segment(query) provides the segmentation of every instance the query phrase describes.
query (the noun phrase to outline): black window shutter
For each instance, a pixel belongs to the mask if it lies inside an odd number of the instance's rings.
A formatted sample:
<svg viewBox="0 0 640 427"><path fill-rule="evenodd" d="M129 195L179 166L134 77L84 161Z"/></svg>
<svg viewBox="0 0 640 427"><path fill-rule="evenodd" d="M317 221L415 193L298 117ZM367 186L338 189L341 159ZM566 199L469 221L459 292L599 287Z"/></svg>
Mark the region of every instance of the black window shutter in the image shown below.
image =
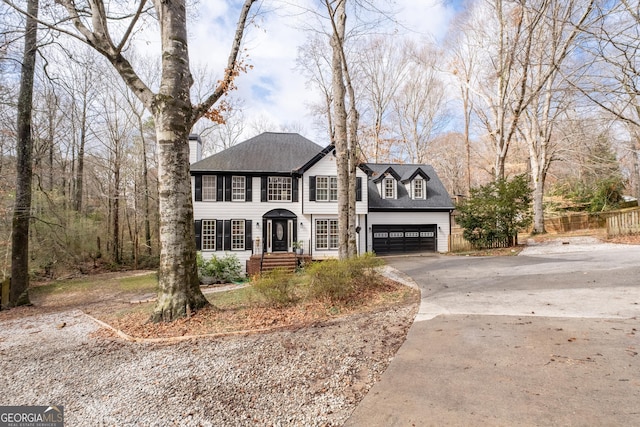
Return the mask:
<svg viewBox="0 0 640 427"><path fill-rule="evenodd" d="M261 177L261 200L262 202L266 202L267 200L267 178L268 177L265 176Z"/></svg>
<svg viewBox="0 0 640 427"><path fill-rule="evenodd" d="M195 224L195 238L196 250L199 251L201 250L201 239L202 221L200 220L196 220L194 226Z"/></svg>
<svg viewBox="0 0 640 427"><path fill-rule="evenodd" d="M311 201L315 201L316 199L316 176L310 176L309 179L309 200Z"/></svg>
<svg viewBox="0 0 640 427"><path fill-rule="evenodd" d="M296 242L298 241L297 234L297 227L298 229L297 221L294 220L293 227L293 234L292 239L295 243Z"/></svg>
<svg viewBox="0 0 640 427"><path fill-rule="evenodd" d="M194 176L195 180L195 201L202 201L202 175L196 175Z"/></svg>
<svg viewBox="0 0 640 427"><path fill-rule="evenodd" d="M216 235L215 237L216 241L216 251L222 251L223 249L223 221L221 220L217 220L216 223L216 231L215 229Z"/></svg>
<svg viewBox="0 0 640 427"><path fill-rule="evenodd" d="M362 177L356 177L356 201L362 201Z"/></svg>
<svg viewBox="0 0 640 427"><path fill-rule="evenodd" d="M223 201L224 180L224 176L220 175L218 175L216 179L216 201Z"/></svg>
<svg viewBox="0 0 640 427"><path fill-rule="evenodd" d="M229 220L224 220L224 250L230 250L231 248L231 221Z"/></svg>
<svg viewBox="0 0 640 427"><path fill-rule="evenodd" d="M245 201L247 202L251 202L252 200L252 181L253 181L251 176L246 176L245 179L246 190L245 197Z"/></svg>
<svg viewBox="0 0 640 427"><path fill-rule="evenodd" d="M231 201L231 191L232 181L232 177L227 175L226 177L225 175L225 196L224 200L227 201Z"/></svg>
<svg viewBox="0 0 640 427"><path fill-rule="evenodd" d="M292 202L298 202L298 190L299 192L298 185L298 178L296 177L292 177Z"/></svg>
<svg viewBox="0 0 640 427"><path fill-rule="evenodd" d="M245 220L245 250L251 250L252 248L252 221L250 220Z"/></svg>

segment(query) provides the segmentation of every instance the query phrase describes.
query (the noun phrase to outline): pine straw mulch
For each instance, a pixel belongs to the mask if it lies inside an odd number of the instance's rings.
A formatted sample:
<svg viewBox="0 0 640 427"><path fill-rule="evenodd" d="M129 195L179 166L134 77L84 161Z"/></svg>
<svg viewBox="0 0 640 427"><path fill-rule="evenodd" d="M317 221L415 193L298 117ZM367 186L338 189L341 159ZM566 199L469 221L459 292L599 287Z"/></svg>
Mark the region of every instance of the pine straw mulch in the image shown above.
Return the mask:
<svg viewBox="0 0 640 427"><path fill-rule="evenodd" d="M625 244L640 245L640 234L636 234L634 235L626 235L613 237L605 239L606 242L611 243Z"/></svg>
<svg viewBox="0 0 640 427"><path fill-rule="evenodd" d="M347 303L336 303L317 301L301 301L285 307L273 307L255 301L243 306L217 307L213 305L197 311L187 318L179 319L170 323L152 323L148 321L154 303L141 304L135 308L125 313L104 312L90 313L95 318L122 332L134 340L150 340L177 339L198 336L218 336L249 333L282 329L297 329L314 324L333 320L360 313L378 311L418 303L420 296L419 291L387 279L383 285L375 289L370 289L358 295ZM115 331L102 328L93 334L105 337L114 336Z"/></svg>

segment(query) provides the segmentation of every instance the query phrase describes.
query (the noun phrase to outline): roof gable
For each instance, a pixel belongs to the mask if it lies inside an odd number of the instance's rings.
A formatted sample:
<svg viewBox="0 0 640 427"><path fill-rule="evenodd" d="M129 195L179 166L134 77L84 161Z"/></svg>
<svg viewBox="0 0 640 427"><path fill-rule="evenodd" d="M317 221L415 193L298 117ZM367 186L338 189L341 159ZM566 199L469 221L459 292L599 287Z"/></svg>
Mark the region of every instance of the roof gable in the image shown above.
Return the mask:
<svg viewBox="0 0 640 427"><path fill-rule="evenodd" d="M379 172L379 176L375 177L374 177L373 182L377 183L381 181L389 175L390 175L397 181L399 181L401 177L393 168L393 167L388 166L387 169L380 173ZM374 170L374 176L376 173Z"/></svg>
<svg viewBox="0 0 640 427"><path fill-rule="evenodd" d="M304 166L309 160L325 150L322 147L296 133L285 133L265 132L191 165L191 172L237 172L270 173L289 173Z"/></svg>
<svg viewBox="0 0 640 427"><path fill-rule="evenodd" d="M369 180L368 191L369 209L373 211L398 210L437 210L441 209L452 210L454 206L448 193L441 182L432 166L428 165L402 164L383 164L367 163L366 166L370 171L371 180ZM419 175L428 180L426 187L426 199L413 199L407 190L406 185L398 185L397 190L397 197L394 199L383 199L378 190L376 183L383 179L386 173L393 169L399 182L407 182Z"/></svg>
<svg viewBox="0 0 640 427"><path fill-rule="evenodd" d="M418 176L419 176L429 182L430 178L422 168L423 167L417 167L416 170L407 177L402 179L401 181L404 185L405 184L413 180Z"/></svg>
<svg viewBox="0 0 640 427"><path fill-rule="evenodd" d="M303 165L296 170L297 173L303 173L310 169L314 165L328 154L334 151L336 147L332 144L330 144L327 146L309 160Z"/></svg>

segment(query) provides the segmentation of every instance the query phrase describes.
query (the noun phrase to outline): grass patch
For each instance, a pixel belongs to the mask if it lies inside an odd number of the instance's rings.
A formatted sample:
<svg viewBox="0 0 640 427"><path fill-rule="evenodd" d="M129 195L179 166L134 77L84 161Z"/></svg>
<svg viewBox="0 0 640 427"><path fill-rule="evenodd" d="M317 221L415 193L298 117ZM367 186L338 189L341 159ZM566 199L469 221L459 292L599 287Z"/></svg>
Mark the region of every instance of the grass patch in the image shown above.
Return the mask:
<svg viewBox="0 0 640 427"><path fill-rule="evenodd" d="M127 292L156 292L158 283L157 274L154 272L148 274L129 277L123 278L118 280L120 290Z"/></svg>
<svg viewBox="0 0 640 427"><path fill-rule="evenodd" d="M252 302L256 299L256 295L254 291L251 287L245 287L241 288L222 292L207 293L205 296L210 303L217 308L224 310L235 310L251 306Z"/></svg>
<svg viewBox="0 0 640 427"><path fill-rule="evenodd" d="M71 280L57 281L35 286L29 288L29 293L33 295L46 296L66 293L87 291L96 285L95 280L79 279L73 279Z"/></svg>
<svg viewBox="0 0 640 427"><path fill-rule="evenodd" d="M129 303L156 291L157 280L154 272L145 273L135 272L104 273L90 278L75 279L43 284L32 289L45 297L32 298L36 307L64 309L80 309L95 317L132 336L142 338L216 334L243 331L271 330L275 328L298 327L338 317L387 309L391 307L419 303L419 291L409 288L380 276L374 267L381 262L373 257L363 257L346 261L326 261L314 263L304 271L295 273L276 272L253 281L251 285L226 291L208 292L204 294L212 306L196 311L189 317L166 323L155 324L148 321L154 308L155 302L133 304Z"/></svg>

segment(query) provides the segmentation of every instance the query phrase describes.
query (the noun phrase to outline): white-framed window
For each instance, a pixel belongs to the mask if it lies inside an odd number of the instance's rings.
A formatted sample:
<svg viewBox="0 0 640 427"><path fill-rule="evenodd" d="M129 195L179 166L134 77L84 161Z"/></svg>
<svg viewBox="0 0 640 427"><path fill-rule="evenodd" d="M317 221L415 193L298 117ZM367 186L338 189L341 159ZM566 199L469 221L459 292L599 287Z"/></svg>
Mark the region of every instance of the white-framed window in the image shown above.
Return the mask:
<svg viewBox="0 0 640 427"><path fill-rule="evenodd" d="M394 178L389 177L384 179L382 183L383 191L383 198L388 199L395 199L396 197L396 182Z"/></svg>
<svg viewBox="0 0 640 427"><path fill-rule="evenodd" d="M216 201L216 195L217 189L216 185L217 179L216 175L202 175L202 201Z"/></svg>
<svg viewBox="0 0 640 427"><path fill-rule="evenodd" d="M231 250L245 250L245 220L231 220Z"/></svg>
<svg viewBox="0 0 640 427"><path fill-rule="evenodd" d="M268 201L292 201L292 181L291 177L268 177L268 189L267 193L268 197Z"/></svg>
<svg viewBox="0 0 640 427"><path fill-rule="evenodd" d="M216 251L216 220L206 220L202 219L201 238L201 250Z"/></svg>
<svg viewBox="0 0 640 427"><path fill-rule="evenodd" d="M232 190L231 188L232 201L245 201L245 193L246 189L245 182L245 176L232 176Z"/></svg>
<svg viewBox="0 0 640 427"><path fill-rule="evenodd" d="M317 176L316 179L316 201L337 201L337 176Z"/></svg>
<svg viewBox="0 0 640 427"><path fill-rule="evenodd" d="M424 183L425 183L424 179L420 178L415 178L412 183L413 189L413 199L425 199L425 192Z"/></svg>
<svg viewBox="0 0 640 427"><path fill-rule="evenodd" d="M339 244L338 227L338 219L318 219L316 222L315 232L316 242L316 249L320 250L324 249L329 250L334 249L338 249Z"/></svg>

